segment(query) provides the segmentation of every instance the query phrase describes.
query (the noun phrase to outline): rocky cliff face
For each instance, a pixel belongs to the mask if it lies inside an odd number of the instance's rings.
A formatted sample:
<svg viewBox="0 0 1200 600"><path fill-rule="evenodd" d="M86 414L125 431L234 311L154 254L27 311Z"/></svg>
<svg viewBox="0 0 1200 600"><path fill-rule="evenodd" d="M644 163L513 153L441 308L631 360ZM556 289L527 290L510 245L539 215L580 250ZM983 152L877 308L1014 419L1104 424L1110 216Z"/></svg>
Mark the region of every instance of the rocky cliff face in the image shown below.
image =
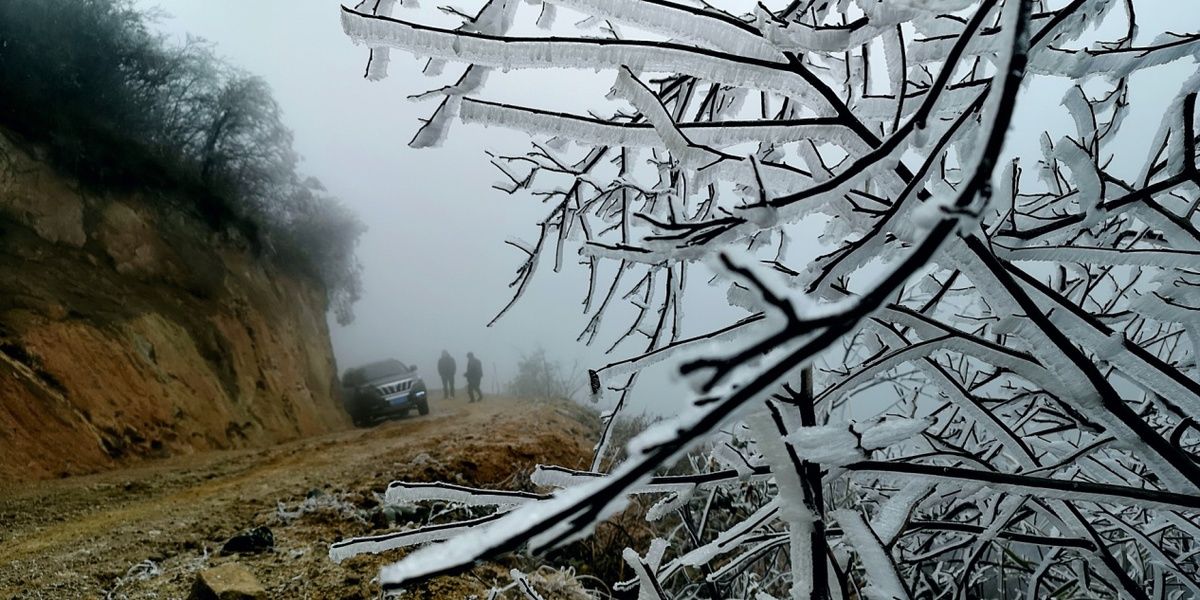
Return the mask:
<svg viewBox="0 0 1200 600"><path fill-rule="evenodd" d="M205 450L268 444L343 427L347 423L333 396L335 369L325 318L325 300L319 285L267 265L235 234L215 231L182 211L165 209L172 200L167 194L99 194L85 191L0 133L0 481L61 476L104 469L148 457Z"/></svg>

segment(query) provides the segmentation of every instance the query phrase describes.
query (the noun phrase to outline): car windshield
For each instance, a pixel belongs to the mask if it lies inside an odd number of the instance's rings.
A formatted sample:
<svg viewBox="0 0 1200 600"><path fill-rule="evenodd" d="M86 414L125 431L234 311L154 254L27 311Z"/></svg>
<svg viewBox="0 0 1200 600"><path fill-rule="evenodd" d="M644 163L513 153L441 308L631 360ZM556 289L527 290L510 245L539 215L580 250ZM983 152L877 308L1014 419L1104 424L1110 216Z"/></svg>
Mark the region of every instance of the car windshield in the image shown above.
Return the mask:
<svg viewBox="0 0 1200 600"><path fill-rule="evenodd" d="M395 359L389 359L372 363L347 371L343 379L343 385L356 385L391 376L410 374L414 369Z"/></svg>

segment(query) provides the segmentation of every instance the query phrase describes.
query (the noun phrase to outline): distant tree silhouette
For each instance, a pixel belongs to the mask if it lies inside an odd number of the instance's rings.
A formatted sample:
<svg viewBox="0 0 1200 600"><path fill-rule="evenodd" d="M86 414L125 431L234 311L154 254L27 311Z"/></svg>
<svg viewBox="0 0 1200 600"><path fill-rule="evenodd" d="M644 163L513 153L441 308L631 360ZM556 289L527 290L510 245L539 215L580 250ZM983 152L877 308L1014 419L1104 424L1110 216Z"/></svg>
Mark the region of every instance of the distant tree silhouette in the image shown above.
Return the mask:
<svg viewBox="0 0 1200 600"><path fill-rule="evenodd" d="M574 399L578 394L586 389L586 380L583 372L577 364L565 365L548 357L544 348L540 347L531 352L523 354L518 362L516 376L507 384L506 391L508 395L523 398L564 399Z"/></svg>

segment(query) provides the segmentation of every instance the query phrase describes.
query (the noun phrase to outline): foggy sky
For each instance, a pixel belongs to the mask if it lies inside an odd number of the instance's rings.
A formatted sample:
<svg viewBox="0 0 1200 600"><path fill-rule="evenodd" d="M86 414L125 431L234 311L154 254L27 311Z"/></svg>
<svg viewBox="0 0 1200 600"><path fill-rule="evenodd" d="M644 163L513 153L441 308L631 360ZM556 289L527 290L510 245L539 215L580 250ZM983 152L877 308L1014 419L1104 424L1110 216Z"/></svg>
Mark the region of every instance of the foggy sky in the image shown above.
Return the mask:
<svg viewBox="0 0 1200 600"><path fill-rule="evenodd" d="M511 237L535 241L537 219L546 209L528 195L509 196L490 188L500 177L484 155L485 148L516 155L527 147L523 136L497 128L455 126L441 149L412 150L406 144L435 104L409 102L405 97L443 84L420 75L423 62L393 50L389 79L371 83L362 78L368 50L354 46L341 30L336 0L141 0L144 6L159 6L166 14L159 27L182 40L185 31L212 41L220 55L241 68L263 77L272 87L304 160L300 171L321 178L330 192L347 202L369 227L358 252L364 265L365 298L356 306L357 322L345 328L331 323L335 351L341 368L388 356L419 365L436 388L434 363L442 348L450 350L464 367L466 351L474 351L485 362L485 392L510 376L518 354L540 344L562 362L594 367L612 360L601 355L625 324L615 318L592 349L573 341L586 321L580 314L587 272L569 259L562 274L540 271L529 294L494 328L484 326L508 299L510 281L523 256L502 242ZM585 112L592 101L575 102L572 96L601 100L612 75L544 70L492 76L484 97L503 100L534 99L537 106ZM1074 133L1060 101L1070 82L1040 80L1021 100L1008 150L1030 155L1036 152L1039 132ZM1157 80L1153 73L1135 82L1133 104L1138 111L1125 131L1129 161L1117 174L1127 177L1142 162L1161 114L1153 105L1168 103L1183 78L1177 70ZM1138 1L1140 21L1150 35L1168 29L1194 29L1200 10L1178 10L1192 1ZM634 411L670 412L682 405L681 388L667 383L666 367L647 374L634 399ZM687 334L693 334L732 314L711 296L688 304ZM419 11L421 21L449 24L430 0ZM1027 159L1022 165L1033 178L1036 160ZM526 15L536 8L522 5Z"/></svg>
<svg viewBox="0 0 1200 600"><path fill-rule="evenodd" d="M423 62L394 51L388 80L370 83L362 77L369 50L354 46L341 30L338 2L278 0L143 0L142 5L162 9L158 26L181 42L188 33L212 41L219 56L268 82L284 112L284 122L295 132L295 147L303 158L299 171L317 177L369 225L358 251L364 266L365 297L354 307L358 319L347 328L330 323L339 369L388 356L418 365L431 385L440 388L433 366L442 349L450 350L464 369L466 352L472 351L485 362L484 392L510 377L519 354L540 346L565 365L596 366L607 362L601 351L576 344L575 337L586 323L581 313L587 273L569 261L561 274L539 273L528 295L494 327L485 326L510 297L508 287L523 256L503 242L509 238L535 241L537 219L545 208L529 196L509 196L490 188L501 176L488 162L485 149L520 154L528 145L522 136L496 128L457 127L442 148L413 150L406 144L435 104L409 102L406 97L435 85L419 73ZM574 86L544 86L539 95L548 102L568 103ZM643 394L661 398L666 388L648 376ZM614 323L595 344L607 349L623 323ZM489 86L487 91L505 94L505 86ZM508 90L522 89L519 81L507 85Z"/></svg>

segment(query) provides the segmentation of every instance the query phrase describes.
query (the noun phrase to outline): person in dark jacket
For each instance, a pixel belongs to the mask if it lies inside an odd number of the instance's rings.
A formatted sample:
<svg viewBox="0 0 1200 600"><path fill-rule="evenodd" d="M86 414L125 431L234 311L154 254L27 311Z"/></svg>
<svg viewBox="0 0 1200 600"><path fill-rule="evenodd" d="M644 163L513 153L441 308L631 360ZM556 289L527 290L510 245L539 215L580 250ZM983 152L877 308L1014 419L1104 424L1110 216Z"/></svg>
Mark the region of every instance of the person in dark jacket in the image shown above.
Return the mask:
<svg viewBox="0 0 1200 600"><path fill-rule="evenodd" d="M467 382L469 402L477 402L482 400L482 394L480 386L483 374L483 369L481 361L469 352L467 355L467 366L464 374Z"/></svg>
<svg viewBox="0 0 1200 600"><path fill-rule="evenodd" d="M453 398L455 395L455 377L457 368L455 359L444 349L437 364L439 374L442 380L443 398Z"/></svg>

